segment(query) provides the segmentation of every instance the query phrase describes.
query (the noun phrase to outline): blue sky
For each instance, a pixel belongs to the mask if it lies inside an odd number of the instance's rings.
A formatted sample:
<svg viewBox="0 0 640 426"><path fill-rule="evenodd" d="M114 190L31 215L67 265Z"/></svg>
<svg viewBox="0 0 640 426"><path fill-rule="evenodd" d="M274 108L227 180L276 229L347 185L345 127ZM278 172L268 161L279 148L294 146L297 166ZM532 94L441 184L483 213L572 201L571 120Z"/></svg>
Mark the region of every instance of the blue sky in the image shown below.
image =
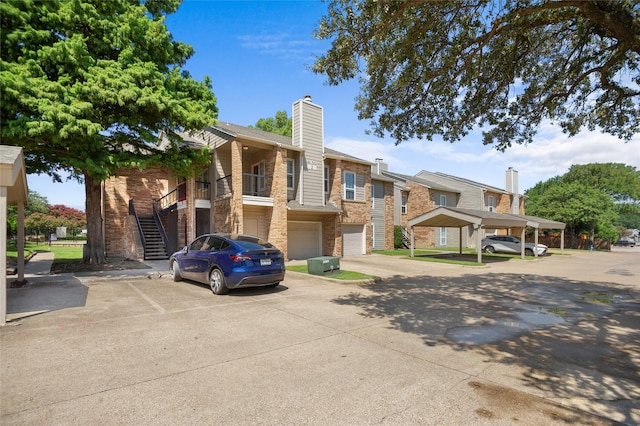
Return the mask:
<svg viewBox="0 0 640 426"><path fill-rule="evenodd" d="M505 188L505 172L509 166L519 171L519 192L523 192L537 183L565 173L571 165L598 162L621 162L640 169L640 134L628 143L598 132L584 132L574 138L567 138L558 127L547 123L541 127L534 143L527 146L515 146L503 153L482 144L479 132L471 134L463 140L455 143L419 140L404 142L396 146L392 139L381 139L364 133L369 123L359 121L353 107L359 88L356 80L335 87L328 86L324 77L308 70L315 57L328 50L329 42L314 39L311 34L326 10L326 4L316 1L209 1L187 0L176 13L168 17L166 23L175 39L192 45L196 51L185 67L199 81L207 74L211 79L219 110L219 120L242 125L254 125L259 118L274 117L277 110L286 110L290 117L292 103L308 94L312 96L313 102L324 107L325 143L327 147L371 161L379 157L389 164L390 170L405 174L415 174L423 170L452 174L502 188ZM50 204L62 204L84 210L84 187L72 181L54 185L48 176L28 175L28 187L46 197Z"/></svg>

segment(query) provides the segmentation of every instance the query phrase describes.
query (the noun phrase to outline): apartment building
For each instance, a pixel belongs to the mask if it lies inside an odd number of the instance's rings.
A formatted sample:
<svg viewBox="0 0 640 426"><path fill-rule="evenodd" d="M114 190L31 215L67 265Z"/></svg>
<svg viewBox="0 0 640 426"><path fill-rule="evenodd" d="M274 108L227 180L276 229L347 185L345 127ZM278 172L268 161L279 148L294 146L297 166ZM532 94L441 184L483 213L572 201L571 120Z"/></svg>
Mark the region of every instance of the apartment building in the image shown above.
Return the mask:
<svg viewBox="0 0 640 426"><path fill-rule="evenodd" d="M372 172L373 163L324 147L323 109L307 96L292 104L293 135L286 137L222 121L198 133L184 136L185 142L194 149L208 148L211 153L211 164L194 178L178 180L165 169L123 170L120 175L105 182L104 199L106 238L105 244L108 254L137 258L163 258L187 244L197 236L207 232L251 234L266 239L282 250L288 259L304 259L321 255L340 256L370 254L373 248L393 249L393 181ZM168 142L162 139L160 146Z"/></svg>

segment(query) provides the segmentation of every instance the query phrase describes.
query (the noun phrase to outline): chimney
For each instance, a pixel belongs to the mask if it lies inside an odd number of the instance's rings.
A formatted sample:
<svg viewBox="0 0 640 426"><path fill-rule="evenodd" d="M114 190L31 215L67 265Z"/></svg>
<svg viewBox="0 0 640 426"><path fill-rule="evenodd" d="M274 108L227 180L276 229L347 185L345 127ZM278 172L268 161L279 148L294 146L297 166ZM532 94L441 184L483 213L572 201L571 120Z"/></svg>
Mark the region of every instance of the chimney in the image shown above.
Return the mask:
<svg viewBox="0 0 640 426"><path fill-rule="evenodd" d="M300 177L298 200L301 204L320 206L325 204L323 187L324 177L324 162L323 158L324 146L323 108L313 103L310 95L305 95L303 99L295 101L292 106L292 144L305 150L300 158L302 173Z"/></svg>
<svg viewBox="0 0 640 426"><path fill-rule="evenodd" d="M506 186L505 188L507 192L517 195L518 193L518 171L514 170L513 167L509 167L506 173Z"/></svg>
<svg viewBox="0 0 640 426"><path fill-rule="evenodd" d="M387 171L388 169L388 164L383 162L383 159L381 158L376 158L375 160L376 164L374 167L374 172L378 174L381 174L382 171Z"/></svg>
<svg viewBox="0 0 640 426"><path fill-rule="evenodd" d="M506 191L511 194L511 207L510 209L512 214L519 214L520 198L518 191L518 171L514 170L513 167L509 167L506 173Z"/></svg>

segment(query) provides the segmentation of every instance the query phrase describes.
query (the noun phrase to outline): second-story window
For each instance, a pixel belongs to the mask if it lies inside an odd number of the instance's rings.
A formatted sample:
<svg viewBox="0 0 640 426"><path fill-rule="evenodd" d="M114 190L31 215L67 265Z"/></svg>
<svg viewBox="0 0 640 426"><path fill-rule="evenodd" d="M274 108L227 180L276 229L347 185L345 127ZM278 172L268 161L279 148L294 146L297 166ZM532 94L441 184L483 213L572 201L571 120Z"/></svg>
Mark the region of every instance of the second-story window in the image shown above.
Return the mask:
<svg viewBox="0 0 640 426"><path fill-rule="evenodd" d="M495 196L491 195L488 195L487 198L487 210L492 212L496 211L496 201Z"/></svg>
<svg viewBox="0 0 640 426"><path fill-rule="evenodd" d="M329 188L329 167L324 166L324 191L327 195L330 191Z"/></svg>
<svg viewBox="0 0 640 426"><path fill-rule="evenodd" d="M293 159L288 159L286 160L287 172L287 188L290 189L294 189L295 179L295 163Z"/></svg>
<svg viewBox="0 0 640 426"><path fill-rule="evenodd" d="M406 192L402 192L401 199L402 197L401 204L401 214L407 214L407 205L408 195Z"/></svg>
<svg viewBox="0 0 640 426"><path fill-rule="evenodd" d="M344 172L344 199L349 200L355 200L356 188L356 177L355 173L351 172Z"/></svg>
<svg viewBox="0 0 640 426"><path fill-rule="evenodd" d="M446 195L444 194L440 194L439 197L439 206L445 206L447 205L446 200Z"/></svg>

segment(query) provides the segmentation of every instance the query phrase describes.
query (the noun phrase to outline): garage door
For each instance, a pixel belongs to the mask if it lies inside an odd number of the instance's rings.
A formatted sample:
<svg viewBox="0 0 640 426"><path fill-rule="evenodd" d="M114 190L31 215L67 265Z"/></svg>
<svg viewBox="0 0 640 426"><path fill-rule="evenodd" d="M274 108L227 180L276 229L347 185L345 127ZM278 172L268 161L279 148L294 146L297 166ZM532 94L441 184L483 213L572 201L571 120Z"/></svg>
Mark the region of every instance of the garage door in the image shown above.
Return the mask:
<svg viewBox="0 0 640 426"><path fill-rule="evenodd" d="M343 256L356 255L361 255L366 253L365 248L365 242L364 225L344 225L343 223L342 227L343 249Z"/></svg>
<svg viewBox="0 0 640 426"><path fill-rule="evenodd" d="M322 255L321 232L321 222L316 222L288 221L288 257L290 260L295 259L306 259Z"/></svg>

